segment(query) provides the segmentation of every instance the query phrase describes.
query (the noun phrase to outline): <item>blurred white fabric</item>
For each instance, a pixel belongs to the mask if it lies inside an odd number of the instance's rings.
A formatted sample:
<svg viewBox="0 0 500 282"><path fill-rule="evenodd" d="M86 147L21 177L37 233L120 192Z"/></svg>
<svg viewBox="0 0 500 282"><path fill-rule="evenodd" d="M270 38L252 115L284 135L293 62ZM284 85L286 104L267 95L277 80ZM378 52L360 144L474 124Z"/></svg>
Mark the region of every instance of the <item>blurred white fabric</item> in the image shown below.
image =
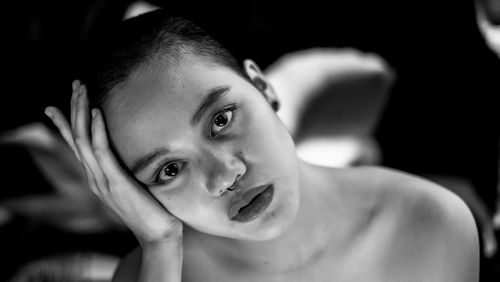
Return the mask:
<svg viewBox="0 0 500 282"><path fill-rule="evenodd" d="M142 14L161 8L146 1L137 1L130 4L127 8L127 9L124 14L123 20L141 15Z"/></svg>
<svg viewBox="0 0 500 282"><path fill-rule="evenodd" d="M350 48L343 49L333 48L314 48L286 54L265 70L265 74L280 100L281 107L278 114L295 139L300 157L309 162L321 165L336 167L348 166L356 163L369 164L376 164L379 160L380 153L377 145L373 138L373 132L381 115L395 77L395 73L384 59L374 53L366 53Z"/></svg>
<svg viewBox="0 0 500 282"><path fill-rule="evenodd" d="M484 4L480 1L476 0L476 18L479 29L488 47L500 57L500 26L496 26L491 23L487 18Z"/></svg>
<svg viewBox="0 0 500 282"><path fill-rule="evenodd" d="M91 253L80 253L62 254L41 258L31 262L22 267L9 281L14 282L43 281L60 282L110 282L120 259L117 257L105 254L97 253Z"/></svg>

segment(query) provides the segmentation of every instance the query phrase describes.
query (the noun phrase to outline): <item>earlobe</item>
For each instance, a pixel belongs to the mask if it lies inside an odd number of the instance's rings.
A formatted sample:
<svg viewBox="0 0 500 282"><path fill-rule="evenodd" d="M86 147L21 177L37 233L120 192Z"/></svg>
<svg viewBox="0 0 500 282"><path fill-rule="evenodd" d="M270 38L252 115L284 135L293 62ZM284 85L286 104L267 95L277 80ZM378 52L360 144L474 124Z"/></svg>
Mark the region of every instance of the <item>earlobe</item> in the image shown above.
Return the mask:
<svg viewBox="0 0 500 282"><path fill-rule="evenodd" d="M256 63L249 59L247 59L243 62L244 64L244 69L247 75L253 84L264 96L273 109L276 111L279 109L279 102L275 93L273 89L269 83Z"/></svg>

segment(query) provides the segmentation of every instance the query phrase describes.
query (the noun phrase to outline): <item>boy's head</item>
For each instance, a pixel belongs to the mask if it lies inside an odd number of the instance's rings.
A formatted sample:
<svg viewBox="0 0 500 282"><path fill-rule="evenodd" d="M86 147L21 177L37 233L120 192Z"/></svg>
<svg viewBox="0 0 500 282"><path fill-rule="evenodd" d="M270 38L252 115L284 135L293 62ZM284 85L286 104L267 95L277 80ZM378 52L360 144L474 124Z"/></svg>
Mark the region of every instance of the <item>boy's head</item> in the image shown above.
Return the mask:
<svg viewBox="0 0 500 282"><path fill-rule="evenodd" d="M256 65L247 59L241 68L223 48L191 23L177 18L164 20L164 12L154 12L125 22L120 36L124 38L104 64L97 76L95 87L89 88L89 97L98 92L100 97L94 97L94 104L102 108L109 137L116 154L138 181L142 183L163 206L185 223L200 231L215 235L241 239L264 240L277 237L294 220L299 204L299 171L294 144L289 133L274 111L272 104L277 97Z"/></svg>

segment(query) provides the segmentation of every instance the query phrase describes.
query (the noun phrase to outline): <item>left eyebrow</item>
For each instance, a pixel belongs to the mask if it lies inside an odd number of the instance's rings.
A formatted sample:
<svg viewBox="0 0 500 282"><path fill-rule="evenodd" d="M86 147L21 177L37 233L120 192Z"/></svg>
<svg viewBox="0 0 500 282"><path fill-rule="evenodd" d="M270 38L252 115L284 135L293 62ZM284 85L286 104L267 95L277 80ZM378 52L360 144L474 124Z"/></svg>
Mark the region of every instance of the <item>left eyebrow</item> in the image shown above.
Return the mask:
<svg viewBox="0 0 500 282"><path fill-rule="evenodd" d="M164 156L169 154L169 150L166 148L159 148L133 162L132 168L131 170L134 175L138 175L139 174L148 167Z"/></svg>
<svg viewBox="0 0 500 282"><path fill-rule="evenodd" d="M211 106L224 97L231 88L228 86L218 86L220 87L215 87L209 90L207 96L206 94L199 106L192 118L191 123L193 126L197 124L201 119L204 114Z"/></svg>

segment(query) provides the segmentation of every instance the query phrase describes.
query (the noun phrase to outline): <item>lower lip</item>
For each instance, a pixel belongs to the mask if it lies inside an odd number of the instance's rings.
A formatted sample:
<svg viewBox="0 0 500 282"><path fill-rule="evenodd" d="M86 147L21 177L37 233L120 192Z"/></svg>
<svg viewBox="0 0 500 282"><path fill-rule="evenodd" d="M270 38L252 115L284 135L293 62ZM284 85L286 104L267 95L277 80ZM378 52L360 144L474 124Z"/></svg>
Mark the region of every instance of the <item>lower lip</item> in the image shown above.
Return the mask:
<svg viewBox="0 0 500 282"><path fill-rule="evenodd" d="M238 213L231 219L240 222L248 222L253 220L260 216L268 207L272 201L274 192L273 186L270 186L258 195L246 206L240 209Z"/></svg>

